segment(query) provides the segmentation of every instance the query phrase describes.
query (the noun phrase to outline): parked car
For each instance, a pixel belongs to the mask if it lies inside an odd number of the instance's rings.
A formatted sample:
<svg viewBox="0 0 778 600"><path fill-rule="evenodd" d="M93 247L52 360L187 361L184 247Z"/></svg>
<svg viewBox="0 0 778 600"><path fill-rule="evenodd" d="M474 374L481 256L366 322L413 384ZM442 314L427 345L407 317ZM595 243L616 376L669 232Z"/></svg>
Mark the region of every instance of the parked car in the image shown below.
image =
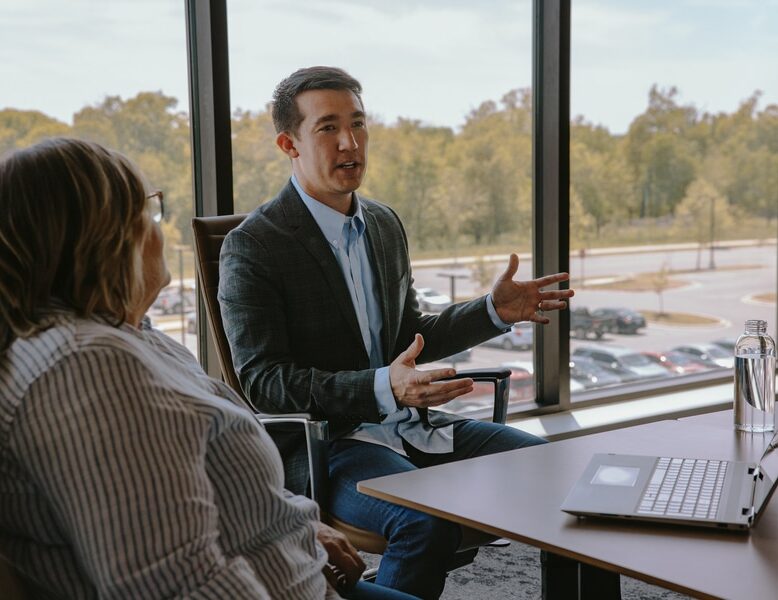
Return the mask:
<svg viewBox="0 0 778 600"><path fill-rule="evenodd" d="M418 288L416 291L416 296L420 311L433 312L439 312L451 305L452 301L450 297L431 288Z"/></svg>
<svg viewBox="0 0 778 600"><path fill-rule="evenodd" d="M574 360L578 357L586 357L602 365L613 369L617 368L625 370L624 381L641 379L662 378L667 377L668 373L666 369L652 362L645 356L630 349L616 346L596 347L583 346L575 349L572 355Z"/></svg>
<svg viewBox="0 0 778 600"><path fill-rule="evenodd" d="M507 332L484 342L480 345L490 347L498 347L507 350L530 350L533 344L534 330L532 323L524 322L516 324Z"/></svg>
<svg viewBox="0 0 778 600"><path fill-rule="evenodd" d="M534 387L533 366L532 362L526 361L512 361L500 365L501 367L510 369L511 373L509 382L510 392L510 401L528 400L534 398L535 391Z"/></svg>
<svg viewBox="0 0 778 600"><path fill-rule="evenodd" d="M662 352L657 352L645 351L640 353L653 362L665 368L672 373L678 375L691 373L708 370L710 367L694 359L691 355L676 351Z"/></svg>
<svg viewBox="0 0 778 600"><path fill-rule="evenodd" d="M602 320L602 327L605 332L624 334L636 334L642 328L646 327L646 320L639 312L626 308L600 308L592 311L591 313L594 317Z"/></svg>
<svg viewBox="0 0 778 600"><path fill-rule="evenodd" d="M598 339L602 338L604 331L604 320L594 316L587 308L579 307L570 310L570 332L571 336L581 339L587 339L591 337Z"/></svg>
<svg viewBox="0 0 778 600"><path fill-rule="evenodd" d="M188 334L197 334L196 312L193 312L187 315L186 323L187 325L186 330Z"/></svg>
<svg viewBox="0 0 778 600"><path fill-rule="evenodd" d="M712 343L720 347L734 356L736 340L732 339L716 339Z"/></svg>
<svg viewBox="0 0 778 600"><path fill-rule="evenodd" d="M533 363L529 361L513 361L504 363L499 366L511 369L510 384L511 393L510 396L511 401L518 399L525 400L534 398L535 393L533 371L534 370ZM579 382L571 379L570 384L570 388L571 392L583 390L584 386Z"/></svg>
<svg viewBox="0 0 778 600"><path fill-rule="evenodd" d="M183 297L179 286L170 286L161 290L151 307L164 315L173 314L178 314L182 312L188 312L194 309L195 303L195 292L191 289L184 289Z"/></svg>
<svg viewBox="0 0 778 600"><path fill-rule="evenodd" d="M629 371L618 367L614 368L605 366L583 356L574 356L569 363L571 383L575 381L585 389L618 384L626 380L630 380L634 379L633 374Z"/></svg>
<svg viewBox="0 0 778 600"><path fill-rule="evenodd" d="M733 353L729 352L714 344L699 343L697 344L689 344L677 347L672 349L692 356L695 360L711 367L730 368L734 368L734 357Z"/></svg>

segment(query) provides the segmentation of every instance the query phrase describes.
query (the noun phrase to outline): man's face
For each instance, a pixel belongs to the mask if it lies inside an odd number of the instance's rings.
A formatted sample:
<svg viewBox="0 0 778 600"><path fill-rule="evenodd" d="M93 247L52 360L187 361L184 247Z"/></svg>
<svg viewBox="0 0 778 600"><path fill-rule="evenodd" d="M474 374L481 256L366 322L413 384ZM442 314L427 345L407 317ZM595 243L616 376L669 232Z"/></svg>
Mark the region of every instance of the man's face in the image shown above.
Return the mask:
<svg viewBox="0 0 778 600"><path fill-rule="evenodd" d="M350 206L352 193L360 186L366 170L368 134L365 114L358 98L349 90L308 90L296 97L297 106L303 118L296 134L278 134L277 143L292 160L293 170L303 189L311 196L337 210L347 212Z"/></svg>

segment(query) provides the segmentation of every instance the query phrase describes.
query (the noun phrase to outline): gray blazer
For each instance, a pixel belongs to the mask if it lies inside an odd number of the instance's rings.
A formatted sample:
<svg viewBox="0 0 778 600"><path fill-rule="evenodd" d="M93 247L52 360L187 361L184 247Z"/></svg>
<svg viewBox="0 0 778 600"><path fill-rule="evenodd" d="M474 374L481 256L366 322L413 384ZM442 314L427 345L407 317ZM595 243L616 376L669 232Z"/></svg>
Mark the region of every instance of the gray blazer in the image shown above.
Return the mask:
<svg viewBox="0 0 778 600"><path fill-rule="evenodd" d="M226 236L220 255L219 303L236 370L245 394L265 413L309 412L329 420L331 436L340 437L363 423L377 423L381 421L373 390L374 378L347 286L330 246L290 181L274 199L254 210L241 225ZM434 361L477 344L500 333L489 318L484 297L447 308L438 315L424 315L419 311L413 284L406 236L398 216L388 206L360 197L365 217L368 250L375 276L383 319L382 348L387 364L408 347L417 331L425 337L425 347L417 362ZM452 421L452 416L437 412L435 424Z"/></svg>

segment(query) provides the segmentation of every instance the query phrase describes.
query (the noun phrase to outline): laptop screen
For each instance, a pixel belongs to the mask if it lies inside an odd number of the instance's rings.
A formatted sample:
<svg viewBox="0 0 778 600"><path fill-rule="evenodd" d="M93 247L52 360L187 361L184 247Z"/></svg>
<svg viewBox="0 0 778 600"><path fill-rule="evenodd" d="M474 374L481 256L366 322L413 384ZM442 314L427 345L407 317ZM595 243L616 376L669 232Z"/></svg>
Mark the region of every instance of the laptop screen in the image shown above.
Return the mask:
<svg viewBox="0 0 778 600"><path fill-rule="evenodd" d="M778 444L778 432L776 432L770 442L765 449L757 464L757 468L755 474L756 479L753 492L753 500L752 505L757 515L766 502L770 497L778 480L778 452L774 452Z"/></svg>

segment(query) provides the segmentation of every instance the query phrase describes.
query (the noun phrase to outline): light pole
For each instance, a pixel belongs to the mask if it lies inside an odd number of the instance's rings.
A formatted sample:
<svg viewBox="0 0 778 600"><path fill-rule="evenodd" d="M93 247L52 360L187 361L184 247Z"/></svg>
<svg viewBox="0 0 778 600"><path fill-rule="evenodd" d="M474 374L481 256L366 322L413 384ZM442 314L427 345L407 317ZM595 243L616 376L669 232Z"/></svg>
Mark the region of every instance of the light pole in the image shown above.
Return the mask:
<svg viewBox="0 0 778 600"><path fill-rule="evenodd" d="M179 292L181 328L181 341L182 345L186 345L186 332L185 303L184 271L183 258L183 252L187 247L183 245L177 245L174 247L178 254L179 286Z"/></svg>
<svg viewBox="0 0 778 600"><path fill-rule="evenodd" d="M437 275L440 277L445 277L449 278L450 282L450 292L451 302L454 303L456 302L455 295L455 279L467 279L470 277L468 275L453 273L438 273Z"/></svg>
<svg viewBox="0 0 778 600"><path fill-rule="evenodd" d="M709 262L709 270L715 270L714 255L715 224L715 196L710 196L710 239Z"/></svg>

